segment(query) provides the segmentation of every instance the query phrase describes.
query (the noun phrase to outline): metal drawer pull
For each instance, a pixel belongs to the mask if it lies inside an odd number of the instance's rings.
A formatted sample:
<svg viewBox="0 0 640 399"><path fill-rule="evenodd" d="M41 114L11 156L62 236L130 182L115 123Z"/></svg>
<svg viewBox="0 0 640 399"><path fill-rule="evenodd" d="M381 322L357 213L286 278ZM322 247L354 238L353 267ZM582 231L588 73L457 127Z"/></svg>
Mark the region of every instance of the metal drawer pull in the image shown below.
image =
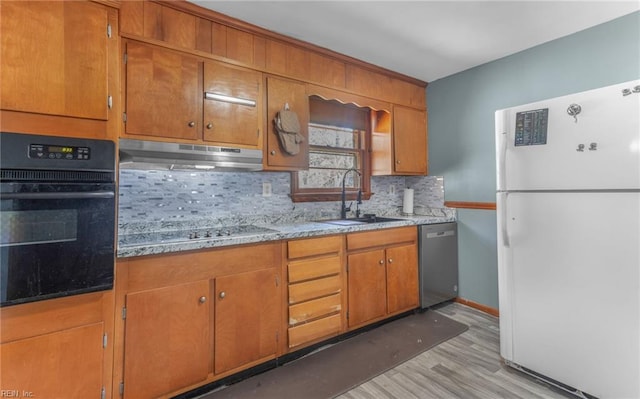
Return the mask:
<svg viewBox="0 0 640 399"><path fill-rule="evenodd" d="M393 259L391 258L389 258L388 261L388 263L393 263Z"/></svg>
<svg viewBox="0 0 640 399"><path fill-rule="evenodd" d="M199 302L201 303L205 303L207 299L206 296L202 296L199 298Z"/></svg>
<svg viewBox="0 0 640 399"><path fill-rule="evenodd" d="M188 124L189 127L193 127L195 126L195 122L193 121L189 121Z"/></svg>
<svg viewBox="0 0 640 399"><path fill-rule="evenodd" d="M380 260L379 261L380 266L381 265L384 264L384 260L382 259Z"/></svg>
<svg viewBox="0 0 640 399"><path fill-rule="evenodd" d="M225 102L252 107L256 107L256 101L237 97L229 96L221 94L205 92L205 99L209 100L213 100Z"/></svg>
<svg viewBox="0 0 640 399"><path fill-rule="evenodd" d="M221 299L225 298L226 294L223 290L222 292L220 292L219 296Z"/></svg>

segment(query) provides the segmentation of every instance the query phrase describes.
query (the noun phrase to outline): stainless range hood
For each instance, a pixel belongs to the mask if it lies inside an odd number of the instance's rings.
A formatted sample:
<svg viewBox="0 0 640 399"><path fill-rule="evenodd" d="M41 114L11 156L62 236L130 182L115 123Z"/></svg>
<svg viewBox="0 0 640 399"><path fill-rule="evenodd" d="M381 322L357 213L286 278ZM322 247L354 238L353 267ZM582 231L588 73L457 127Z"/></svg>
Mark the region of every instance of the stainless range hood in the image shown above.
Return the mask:
<svg viewBox="0 0 640 399"><path fill-rule="evenodd" d="M262 150L192 144L174 143L125 139L119 139L120 167L128 169L179 169L225 171L257 171L262 170Z"/></svg>

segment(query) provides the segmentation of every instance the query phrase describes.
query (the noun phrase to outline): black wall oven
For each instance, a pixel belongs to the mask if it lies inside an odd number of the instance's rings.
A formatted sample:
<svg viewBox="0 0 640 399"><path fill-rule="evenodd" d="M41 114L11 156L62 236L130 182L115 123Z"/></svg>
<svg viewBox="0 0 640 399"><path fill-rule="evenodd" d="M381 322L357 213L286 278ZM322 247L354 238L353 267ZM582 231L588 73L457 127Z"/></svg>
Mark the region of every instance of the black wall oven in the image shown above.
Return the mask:
<svg viewBox="0 0 640 399"><path fill-rule="evenodd" d="M89 292L111 289L113 285L116 199L115 194L115 145L112 141L8 133L2 132L0 136L0 290L1 306L6 306Z"/></svg>

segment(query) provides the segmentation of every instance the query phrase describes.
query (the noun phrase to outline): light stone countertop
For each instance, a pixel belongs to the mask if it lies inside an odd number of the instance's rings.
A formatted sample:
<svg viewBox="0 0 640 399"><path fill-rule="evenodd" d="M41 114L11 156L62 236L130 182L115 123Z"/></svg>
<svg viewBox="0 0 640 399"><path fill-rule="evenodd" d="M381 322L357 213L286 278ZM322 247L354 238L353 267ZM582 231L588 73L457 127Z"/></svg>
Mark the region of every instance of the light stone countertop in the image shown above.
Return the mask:
<svg viewBox="0 0 640 399"><path fill-rule="evenodd" d="M161 234L154 232L149 232L131 235L125 235L118 237L117 258L123 258L177 252L255 243L337 234L376 230L406 226L442 223L456 221L455 217L437 216L391 216L402 220L376 223L368 223L346 226L317 222L306 222L272 225L256 224L257 227L261 227L268 230L263 232L226 237L214 237L189 240L164 240Z"/></svg>

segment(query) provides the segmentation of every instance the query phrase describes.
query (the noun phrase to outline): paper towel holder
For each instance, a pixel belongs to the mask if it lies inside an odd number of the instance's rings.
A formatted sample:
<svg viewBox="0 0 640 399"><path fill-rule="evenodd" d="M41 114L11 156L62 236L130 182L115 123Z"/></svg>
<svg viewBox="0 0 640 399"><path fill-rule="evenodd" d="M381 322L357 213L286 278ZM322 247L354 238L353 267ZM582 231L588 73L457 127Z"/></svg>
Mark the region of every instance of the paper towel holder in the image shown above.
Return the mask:
<svg viewBox="0 0 640 399"><path fill-rule="evenodd" d="M414 213L413 207L414 205L414 190L410 188L405 188L407 189L404 189L403 201L402 210L402 214L406 216L412 216Z"/></svg>

